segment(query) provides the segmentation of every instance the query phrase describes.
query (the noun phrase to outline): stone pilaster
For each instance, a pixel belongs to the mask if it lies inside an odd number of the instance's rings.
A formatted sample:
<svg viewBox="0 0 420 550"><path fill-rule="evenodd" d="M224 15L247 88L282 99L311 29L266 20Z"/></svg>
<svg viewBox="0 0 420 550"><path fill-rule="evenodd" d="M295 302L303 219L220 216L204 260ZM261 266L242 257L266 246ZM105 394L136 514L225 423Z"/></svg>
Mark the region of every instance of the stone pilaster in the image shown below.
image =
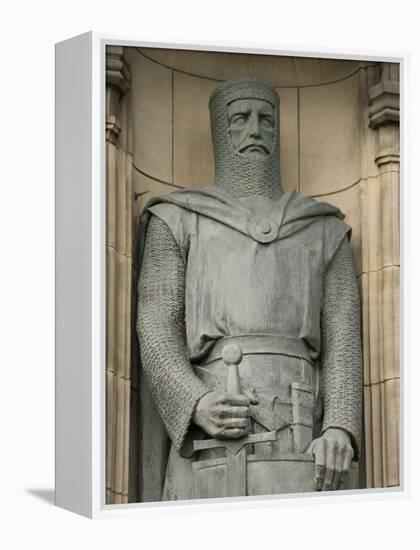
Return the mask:
<svg viewBox="0 0 420 550"><path fill-rule="evenodd" d="M384 63L381 68L380 80L369 90L368 125L375 133L376 146L375 159L377 174L371 176L364 182L361 195L363 227L362 252L363 334L364 354L365 441L366 445L366 479L368 488L399 485L399 418L400 396L399 347L399 289L400 285L399 240L399 64Z"/></svg>
<svg viewBox="0 0 420 550"><path fill-rule="evenodd" d="M106 474L107 504L128 502L128 473L130 404L131 322L132 268L131 201L132 195L131 156L127 151L127 126L124 114L130 83L129 67L124 56L124 48L112 46L107 48L106 61L106 129L107 151L107 237L106 241L107 263L107 342L106 359L107 389L106 412L107 443L106 454Z"/></svg>
<svg viewBox="0 0 420 550"><path fill-rule="evenodd" d="M121 98L126 95L130 87L130 73L129 66L124 56L124 51L123 47L115 46L108 46L106 52L106 137L108 141L116 145L121 131L121 124L118 119Z"/></svg>

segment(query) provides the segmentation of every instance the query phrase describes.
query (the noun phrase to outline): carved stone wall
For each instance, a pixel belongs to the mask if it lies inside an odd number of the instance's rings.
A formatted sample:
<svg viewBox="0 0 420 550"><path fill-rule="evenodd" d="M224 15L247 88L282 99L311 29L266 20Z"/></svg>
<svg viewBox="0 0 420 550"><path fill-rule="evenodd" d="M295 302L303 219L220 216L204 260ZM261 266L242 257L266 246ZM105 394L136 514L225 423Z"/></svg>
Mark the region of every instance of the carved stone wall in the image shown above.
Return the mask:
<svg viewBox="0 0 420 550"><path fill-rule="evenodd" d="M384 63L368 84L369 103L365 113L373 138L369 153L372 170L364 182L361 193L363 268L362 279L363 299L364 387L366 446L366 478L368 487L399 486L399 417L400 403L399 290L400 286L399 201L399 65Z"/></svg>
<svg viewBox="0 0 420 550"><path fill-rule="evenodd" d="M360 486L384 486L398 484L398 272L398 148L397 97L394 73L388 79L384 67L377 63L366 62L130 48L130 68L132 76L128 122L132 123L132 211L135 237L139 215L151 196L169 193L178 188L204 186L213 180L213 162L207 102L211 92L219 82L229 78L249 76L269 81L276 86L281 100L281 165L283 188L296 188L301 193L340 206L353 230L352 247L363 303L363 319L365 406L365 447L361 472ZM138 485L144 483L138 464L136 423L138 414L137 355L134 333L132 329L133 348L131 378L130 501L137 501ZM133 277L138 277L138 266L134 256Z"/></svg>
<svg viewBox="0 0 420 550"><path fill-rule="evenodd" d="M107 155L106 232L106 286L107 290L106 329L106 502L111 504L128 502L129 431L130 427L130 395L132 323L132 186L131 133L127 110L129 102L130 70L122 47L108 47L106 63L106 151Z"/></svg>

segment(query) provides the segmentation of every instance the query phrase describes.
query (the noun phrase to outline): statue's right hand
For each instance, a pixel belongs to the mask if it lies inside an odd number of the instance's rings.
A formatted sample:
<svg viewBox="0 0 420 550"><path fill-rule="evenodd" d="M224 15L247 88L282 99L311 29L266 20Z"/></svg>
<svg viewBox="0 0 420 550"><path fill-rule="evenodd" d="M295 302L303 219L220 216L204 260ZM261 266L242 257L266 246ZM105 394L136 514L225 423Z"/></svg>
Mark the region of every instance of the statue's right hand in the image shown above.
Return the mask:
<svg viewBox="0 0 420 550"><path fill-rule="evenodd" d="M250 404L258 404L257 400L244 394L234 394L218 390L204 395L198 402L195 409L193 417L194 423L201 427L206 433L212 437L219 439L238 439L244 437L248 434L250 429L249 410Z"/></svg>

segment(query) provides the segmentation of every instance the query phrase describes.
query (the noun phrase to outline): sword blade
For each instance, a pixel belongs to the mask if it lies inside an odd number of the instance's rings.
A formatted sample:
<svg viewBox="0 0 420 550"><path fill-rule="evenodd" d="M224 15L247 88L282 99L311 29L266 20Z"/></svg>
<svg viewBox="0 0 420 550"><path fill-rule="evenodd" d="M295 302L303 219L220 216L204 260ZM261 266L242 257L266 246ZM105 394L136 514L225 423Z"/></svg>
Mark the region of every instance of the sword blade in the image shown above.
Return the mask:
<svg viewBox="0 0 420 550"><path fill-rule="evenodd" d="M227 494L228 497L241 496L247 496L247 467L246 456L247 454L245 446L238 453L234 454L230 452L226 452L226 472Z"/></svg>

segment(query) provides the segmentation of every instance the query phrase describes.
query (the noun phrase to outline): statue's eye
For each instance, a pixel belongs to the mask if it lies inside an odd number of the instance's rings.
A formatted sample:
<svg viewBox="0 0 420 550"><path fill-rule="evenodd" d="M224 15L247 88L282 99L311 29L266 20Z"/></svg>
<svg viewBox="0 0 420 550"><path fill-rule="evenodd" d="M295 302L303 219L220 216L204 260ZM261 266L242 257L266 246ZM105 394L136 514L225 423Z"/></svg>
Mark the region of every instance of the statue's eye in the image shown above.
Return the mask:
<svg viewBox="0 0 420 550"><path fill-rule="evenodd" d="M261 117L261 125L267 128L273 128L274 126L274 121L271 116L265 116Z"/></svg>
<svg viewBox="0 0 420 550"><path fill-rule="evenodd" d="M247 119L247 115L245 114L236 114L238 115L234 115L231 119L231 124L240 125L245 123Z"/></svg>

